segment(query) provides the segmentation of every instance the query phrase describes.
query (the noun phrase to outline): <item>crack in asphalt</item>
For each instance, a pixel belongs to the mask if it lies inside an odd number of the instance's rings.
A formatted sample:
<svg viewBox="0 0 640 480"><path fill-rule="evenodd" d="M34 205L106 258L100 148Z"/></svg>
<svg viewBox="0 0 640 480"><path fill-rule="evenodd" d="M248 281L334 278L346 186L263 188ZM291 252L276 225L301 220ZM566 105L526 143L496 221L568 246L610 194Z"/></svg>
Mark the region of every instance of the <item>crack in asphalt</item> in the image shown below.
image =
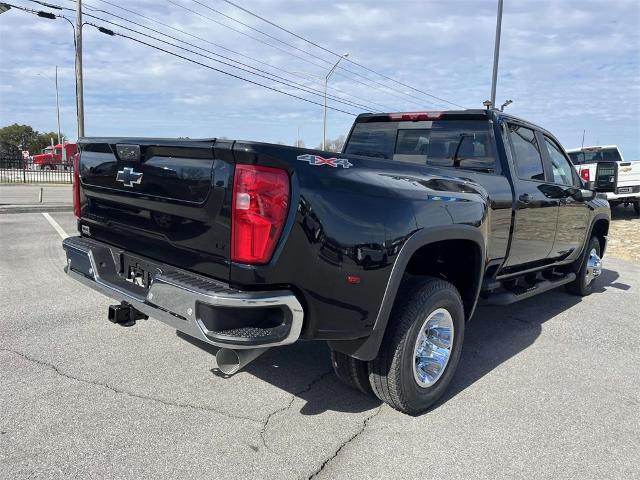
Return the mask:
<svg viewBox="0 0 640 480"><path fill-rule="evenodd" d="M296 398L305 393L310 391L314 386L333 373L331 369L324 372L310 382L302 389L292 394L291 398L287 404L269 413L262 421L255 418L238 415L208 407L168 401L150 396L131 392L115 387L107 383L80 378L63 371L56 365L30 356L24 353L11 349L0 347L0 351L15 355L27 361L50 370L62 377L81 383L107 389L117 394L125 395L130 397L159 403L165 406L209 412L224 416L229 418L248 421L254 423L261 423L260 437L265 448L270 452L279 455L270 448L266 441L266 432L273 417L291 408ZM343 448L364 432L370 420L380 413L382 405L364 419L361 428L340 445L333 454L328 457L321 465L308 479L316 478L329 463L339 455Z"/></svg>
<svg viewBox="0 0 640 480"><path fill-rule="evenodd" d="M287 404L273 411L267 415L263 422L263 425L260 432L260 436L263 446L272 453L279 455L278 452L271 450L266 441L266 431L271 420L274 416L291 408L295 400L298 396L311 390L314 386L333 372L332 369L321 374L313 380L304 388L292 394L291 398Z"/></svg>
<svg viewBox="0 0 640 480"><path fill-rule="evenodd" d="M131 397L160 403L166 406L203 411L210 412L234 419L249 421L255 423L262 423L259 419L246 416L238 415L208 407L183 403L173 402L146 395L131 392L112 386L107 383L89 380L74 376L61 370L55 365L29 356L21 352L5 348L0 348L0 351L14 354L28 361L49 369L55 372L56 374L71 380L86 384L105 388L115 393L125 395Z"/></svg>
<svg viewBox="0 0 640 480"><path fill-rule="evenodd" d="M308 475L307 480L311 480L316 478L324 469L328 464L338 456L345 446L346 446L362 434L363 434L368 425L369 422L380 413L384 404L376 409L373 413L366 417L360 429L338 447L338 449L330 456L326 459L324 461L318 469L309 476Z"/></svg>

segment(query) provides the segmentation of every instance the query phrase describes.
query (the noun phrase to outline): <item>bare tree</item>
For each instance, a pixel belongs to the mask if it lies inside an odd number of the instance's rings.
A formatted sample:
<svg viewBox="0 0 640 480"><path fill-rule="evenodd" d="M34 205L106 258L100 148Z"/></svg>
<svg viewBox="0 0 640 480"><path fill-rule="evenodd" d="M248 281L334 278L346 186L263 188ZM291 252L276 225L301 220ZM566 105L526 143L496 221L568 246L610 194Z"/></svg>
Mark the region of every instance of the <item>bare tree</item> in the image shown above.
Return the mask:
<svg viewBox="0 0 640 480"><path fill-rule="evenodd" d="M325 151L336 152L341 152L344 145L346 139L345 135L341 135L334 139L327 139ZM319 150L323 149L321 144L316 147Z"/></svg>

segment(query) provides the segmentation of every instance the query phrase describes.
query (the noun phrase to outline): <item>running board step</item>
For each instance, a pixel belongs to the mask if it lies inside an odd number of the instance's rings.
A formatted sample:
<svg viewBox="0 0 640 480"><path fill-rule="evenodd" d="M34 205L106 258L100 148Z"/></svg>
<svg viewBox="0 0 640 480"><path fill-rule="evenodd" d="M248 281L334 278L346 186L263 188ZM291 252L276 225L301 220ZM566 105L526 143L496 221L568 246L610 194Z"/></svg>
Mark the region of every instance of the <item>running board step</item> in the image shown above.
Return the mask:
<svg viewBox="0 0 640 480"><path fill-rule="evenodd" d="M543 279L537 282L534 286L524 289L520 292L503 292L490 295L486 300L485 304L494 305L508 305L531 297L574 281L576 277L575 273L569 273L560 279L554 280Z"/></svg>

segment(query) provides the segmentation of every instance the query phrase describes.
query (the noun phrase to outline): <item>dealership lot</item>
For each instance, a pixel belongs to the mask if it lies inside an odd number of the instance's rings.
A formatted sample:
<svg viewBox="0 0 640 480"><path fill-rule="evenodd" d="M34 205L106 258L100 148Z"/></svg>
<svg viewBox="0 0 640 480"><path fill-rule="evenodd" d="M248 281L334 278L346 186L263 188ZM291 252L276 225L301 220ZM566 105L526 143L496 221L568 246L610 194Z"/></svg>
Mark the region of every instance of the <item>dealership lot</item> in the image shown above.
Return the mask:
<svg viewBox="0 0 640 480"><path fill-rule="evenodd" d="M469 327L460 369L445 400L430 412L417 418L405 416L342 386L333 377L324 344L302 343L269 351L236 376L225 379L216 374L211 350L179 338L171 328L150 319L127 329L106 321L108 299L75 283L63 274L64 257L58 233L41 213L0 215L0 296L0 478L175 477L208 478L506 478L632 478L640 475L640 262L605 256L605 269L595 294L582 300L558 290L508 308L482 307ZM50 215L68 233L75 233L75 220L69 212ZM632 227L640 220L628 218Z"/></svg>

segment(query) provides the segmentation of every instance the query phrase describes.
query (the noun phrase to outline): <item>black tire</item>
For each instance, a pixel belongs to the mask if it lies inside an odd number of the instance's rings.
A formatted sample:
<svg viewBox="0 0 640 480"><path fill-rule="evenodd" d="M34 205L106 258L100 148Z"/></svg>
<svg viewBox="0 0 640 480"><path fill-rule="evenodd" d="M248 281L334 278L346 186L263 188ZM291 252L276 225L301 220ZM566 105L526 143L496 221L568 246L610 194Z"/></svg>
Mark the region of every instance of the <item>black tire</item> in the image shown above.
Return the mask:
<svg viewBox="0 0 640 480"><path fill-rule="evenodd" d="M634 203L634 210L636 215L640 215L640 201Z"/></svg>
<svg viewBox="0 0 640 480"><path fill-rule="evenodd" d="M580 268L576 274L576 279L572 282L566 285L566 290L571 294L583 297L592 294L595 279L587 284L586 280L587 272L587 264L590 256L590 252L595 249L596 253L600 258L601 254L601 249L599 240L596 236L592 236L589 242L581 264Z"/></svg>
<svg viewBox="0 0 640 480"><path fill-rule="evenodd" d="M335 373L339 380L346 385L368 395L373 395L373 391L369 382L367 362L361 361L343 353L331 349L331 362Z"/></svg>
<svg viewBox="0 0 640 480"><path fill-rule="evenodd" d="M369 379L374 392L378 398L399 411L413 415L424 412L438 400L446 390L456 370L460 357L464 338L465 320L463 304L458 291L450 282L430 277L414 277L401 285L398 297L395 302L383 340L377 357L369 363ZM431 313L440 308L447 310L451 317L454 334L449 359L440 377L431 386L420 386L414 376L415 346L425 321Z"/></svg>

